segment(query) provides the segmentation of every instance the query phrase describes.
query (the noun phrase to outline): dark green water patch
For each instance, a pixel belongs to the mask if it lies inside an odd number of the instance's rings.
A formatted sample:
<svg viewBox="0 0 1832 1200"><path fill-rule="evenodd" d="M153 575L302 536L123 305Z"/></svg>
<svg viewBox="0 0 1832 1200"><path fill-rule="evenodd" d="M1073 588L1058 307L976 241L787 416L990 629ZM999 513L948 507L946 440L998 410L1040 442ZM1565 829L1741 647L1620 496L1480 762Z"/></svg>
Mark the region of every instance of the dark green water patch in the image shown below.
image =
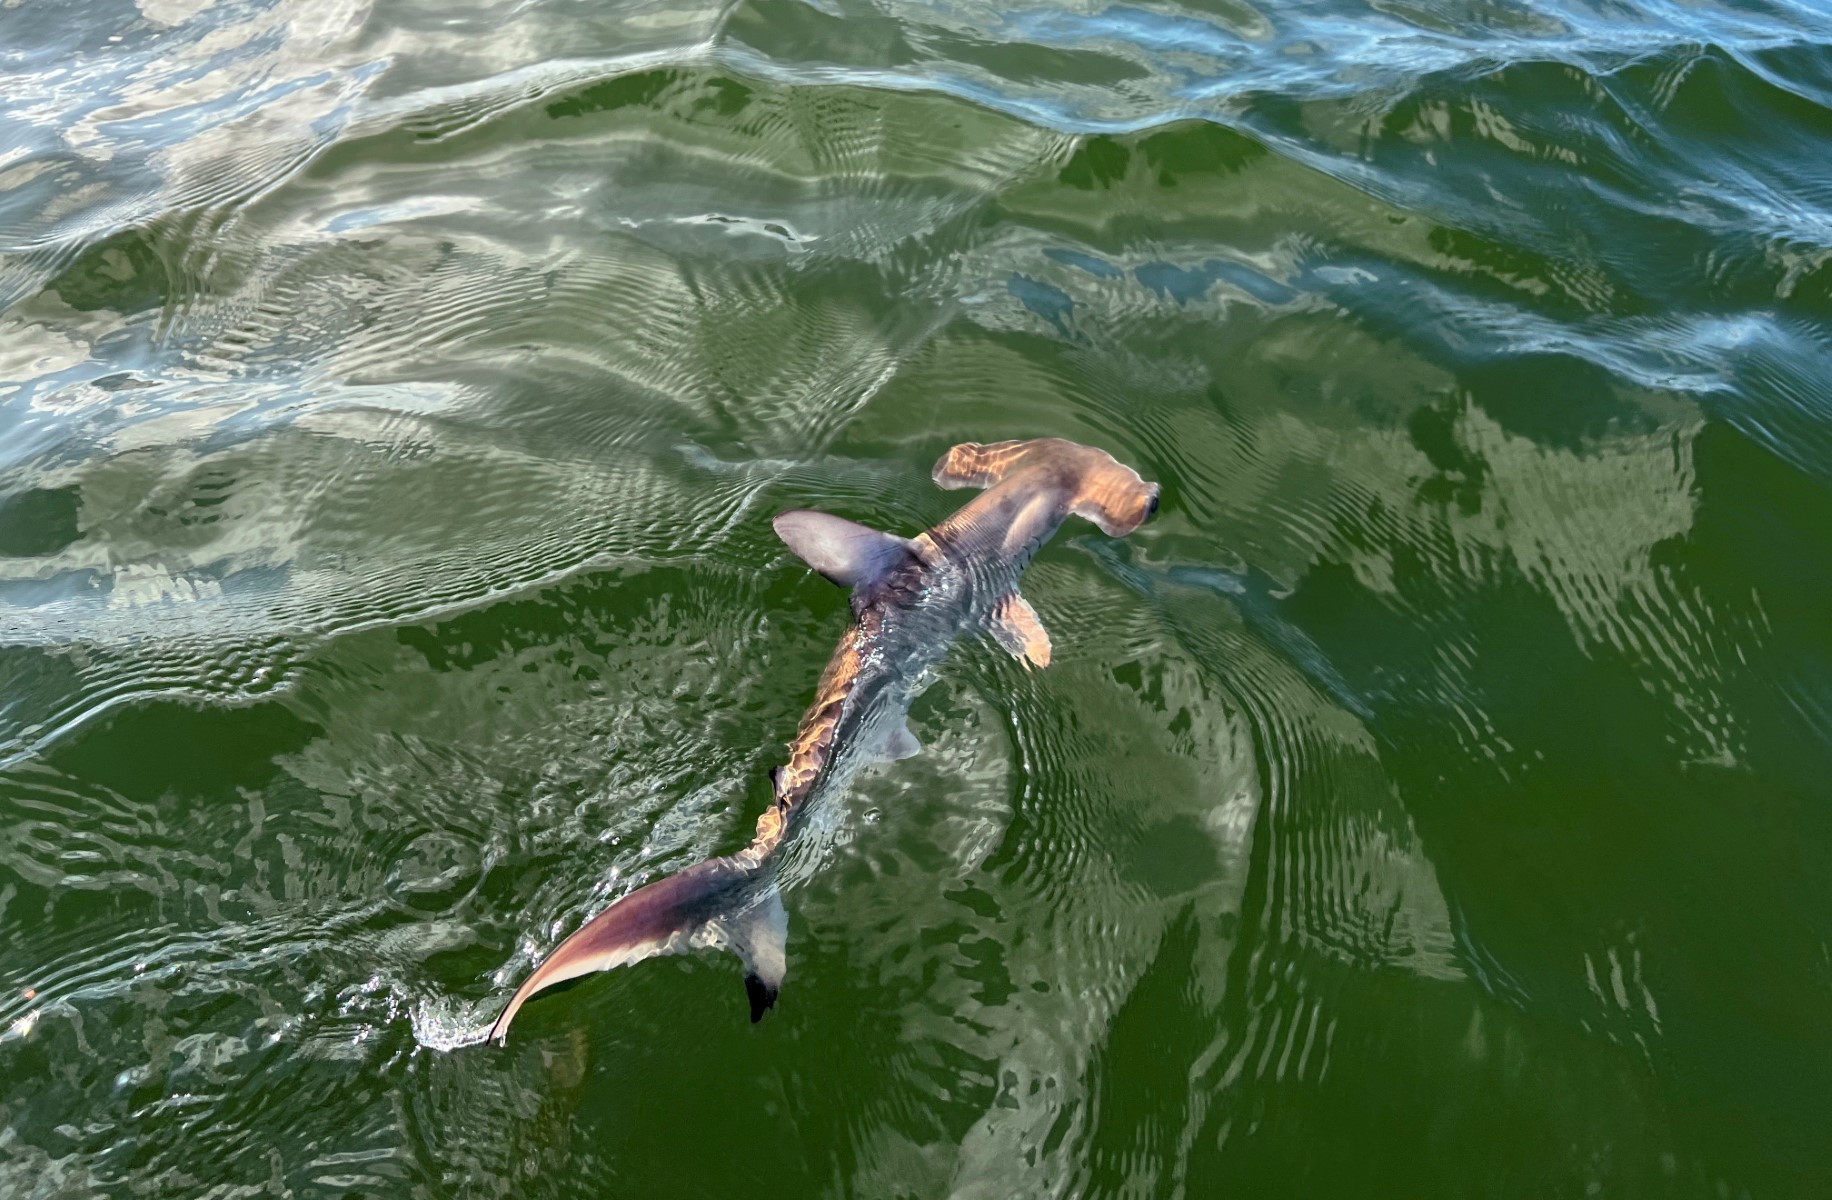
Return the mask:
<svg viewBox="0 0 1832 1200"><path fill-rule="evenodd" d="M781 3L323 7L105 2L20 7L0 29L0 558L0 1196L1143 1196L1812 1198L1831 1191L1832 819L1832 405L1827 402L1832 34L1818 12L1781 5L1230 4L1111 7ZM1051 636L1052 665L1031 671L970 630L910 710L920 755L871 767L812 819L785 872L789 969L777 1009L753 1027L736 959L711 952L639 963L539 997L501 1048L482 1039L515 984L570 931L642 883L745 844L850 609L847 596L788 556L770 518L808 506L909 536L968 498L932 486L932 464L953 443L1049 435L1097 444L1163 486L1156 519L1123 541L1072 520L1027 568L1022 590Z"/></svg>

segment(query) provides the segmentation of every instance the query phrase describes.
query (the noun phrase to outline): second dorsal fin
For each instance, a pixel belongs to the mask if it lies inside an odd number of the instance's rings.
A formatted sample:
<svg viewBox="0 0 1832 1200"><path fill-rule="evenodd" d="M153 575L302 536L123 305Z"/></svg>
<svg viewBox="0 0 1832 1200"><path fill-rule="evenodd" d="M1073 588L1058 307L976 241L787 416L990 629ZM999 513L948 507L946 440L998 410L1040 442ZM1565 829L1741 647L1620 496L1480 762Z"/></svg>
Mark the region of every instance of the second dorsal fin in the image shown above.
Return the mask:
<svg viewBox="0 0 1832 1200"><path fill-rule="evenodd" d="M841 586L852 587L878 578L914 553L910 540L816 510L789 510L774 517L773 526L787 547L818 573Z"/></svg>

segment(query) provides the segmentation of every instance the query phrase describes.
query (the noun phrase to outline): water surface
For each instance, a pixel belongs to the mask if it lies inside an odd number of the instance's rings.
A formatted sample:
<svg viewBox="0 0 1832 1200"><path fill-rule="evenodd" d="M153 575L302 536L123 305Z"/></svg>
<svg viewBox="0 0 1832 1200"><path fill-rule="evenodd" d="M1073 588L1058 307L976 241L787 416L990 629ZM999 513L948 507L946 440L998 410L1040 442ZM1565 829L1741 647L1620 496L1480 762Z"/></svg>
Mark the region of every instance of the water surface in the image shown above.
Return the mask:
<svg viewBox="0 0 1832 1200"><path fill-rule="evenodd" d="M307 0L21 0L0 7L0 1195L25 1196L1815 1197L1832 1181L1832 19L1815 4L1281 0L1135 4L749 0L737 4ZM770 514L806 505L909 533L953 509L927 469L953 442L1043 434L1096 443L1165 485L1160 518L1123 544L1070 525L1026 576L1057 657L1033 675L987 644L963 645L913 713L926 753L862 780L823 831L824 863L790 894L790 976L777 1013L750 1028L734 959L668 959L588 981L528 1007L507 1050L478 1043L512 986L582 919L649 878L743 844L846 608L773 540Z"/></svg>

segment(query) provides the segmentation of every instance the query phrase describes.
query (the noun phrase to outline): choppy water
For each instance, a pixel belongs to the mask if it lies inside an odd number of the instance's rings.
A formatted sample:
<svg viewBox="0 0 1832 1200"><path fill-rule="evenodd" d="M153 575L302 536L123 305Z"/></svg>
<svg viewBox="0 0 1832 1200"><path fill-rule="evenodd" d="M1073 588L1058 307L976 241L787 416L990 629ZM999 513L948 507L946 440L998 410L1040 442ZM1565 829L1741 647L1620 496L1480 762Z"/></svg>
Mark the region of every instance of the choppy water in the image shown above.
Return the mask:
<svg viewBox="0 0 1832 1200"><path fill-rule="evenodd" d="M1832 1179L1832 16L1816 4L1287 0L1162 4L749 0L743 3L6 0L0 34L0 1195L1821 1197ZM1165 512L1126 544L1066 529L1027 577L1057 662L1030 676L988 646L964 647L913 715L927 752L863 781L841 815L829 863L791 896L790 978L778 1013L752 1030L732 959L654 961L532 1004L506 1051L475 1043L516 980L582 918L646 878L741 844L844 614L842 597L778 548L767 516L803 504L908 532L952 509L926 470L953 441L1049 434L1098 443L1165 485Z"/></svg>

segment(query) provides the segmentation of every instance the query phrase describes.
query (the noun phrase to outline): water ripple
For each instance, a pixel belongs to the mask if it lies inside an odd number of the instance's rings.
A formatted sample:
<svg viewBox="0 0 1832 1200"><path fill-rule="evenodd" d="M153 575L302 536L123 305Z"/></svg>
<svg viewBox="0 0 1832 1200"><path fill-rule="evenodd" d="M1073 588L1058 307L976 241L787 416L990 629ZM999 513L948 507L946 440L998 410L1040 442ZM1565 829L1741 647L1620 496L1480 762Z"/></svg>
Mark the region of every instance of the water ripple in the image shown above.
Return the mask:
<svg viewBox="0 0 1832 1200"><path fill-rule="evenodd" d="M1823 1156L1824 815L1827 413L1829 23L1813 5L1402 0L1166 6L751 0L729 6L101 1L7 9L0 121L0 818L0 1062L0 1192L182 1195L746 1190L982 1196L1346 1192L1388 1177L1409 1194L1813 1195ZM912 713L925 753L861 780L791 870L791 983L767 1025L745 1027L731 963L678 959L583 983L530 1013L507 1052L478 1045L507 985L591 913L650 878L740 842L845 610L770 537L767 513L805 503L908 533L949 510L926 472L948 443L1040 433L1096 442L1165 485L1163 513L1123 544L1067 529L1025 576L1057 661L1035 674L970 641Z"/></svg>

